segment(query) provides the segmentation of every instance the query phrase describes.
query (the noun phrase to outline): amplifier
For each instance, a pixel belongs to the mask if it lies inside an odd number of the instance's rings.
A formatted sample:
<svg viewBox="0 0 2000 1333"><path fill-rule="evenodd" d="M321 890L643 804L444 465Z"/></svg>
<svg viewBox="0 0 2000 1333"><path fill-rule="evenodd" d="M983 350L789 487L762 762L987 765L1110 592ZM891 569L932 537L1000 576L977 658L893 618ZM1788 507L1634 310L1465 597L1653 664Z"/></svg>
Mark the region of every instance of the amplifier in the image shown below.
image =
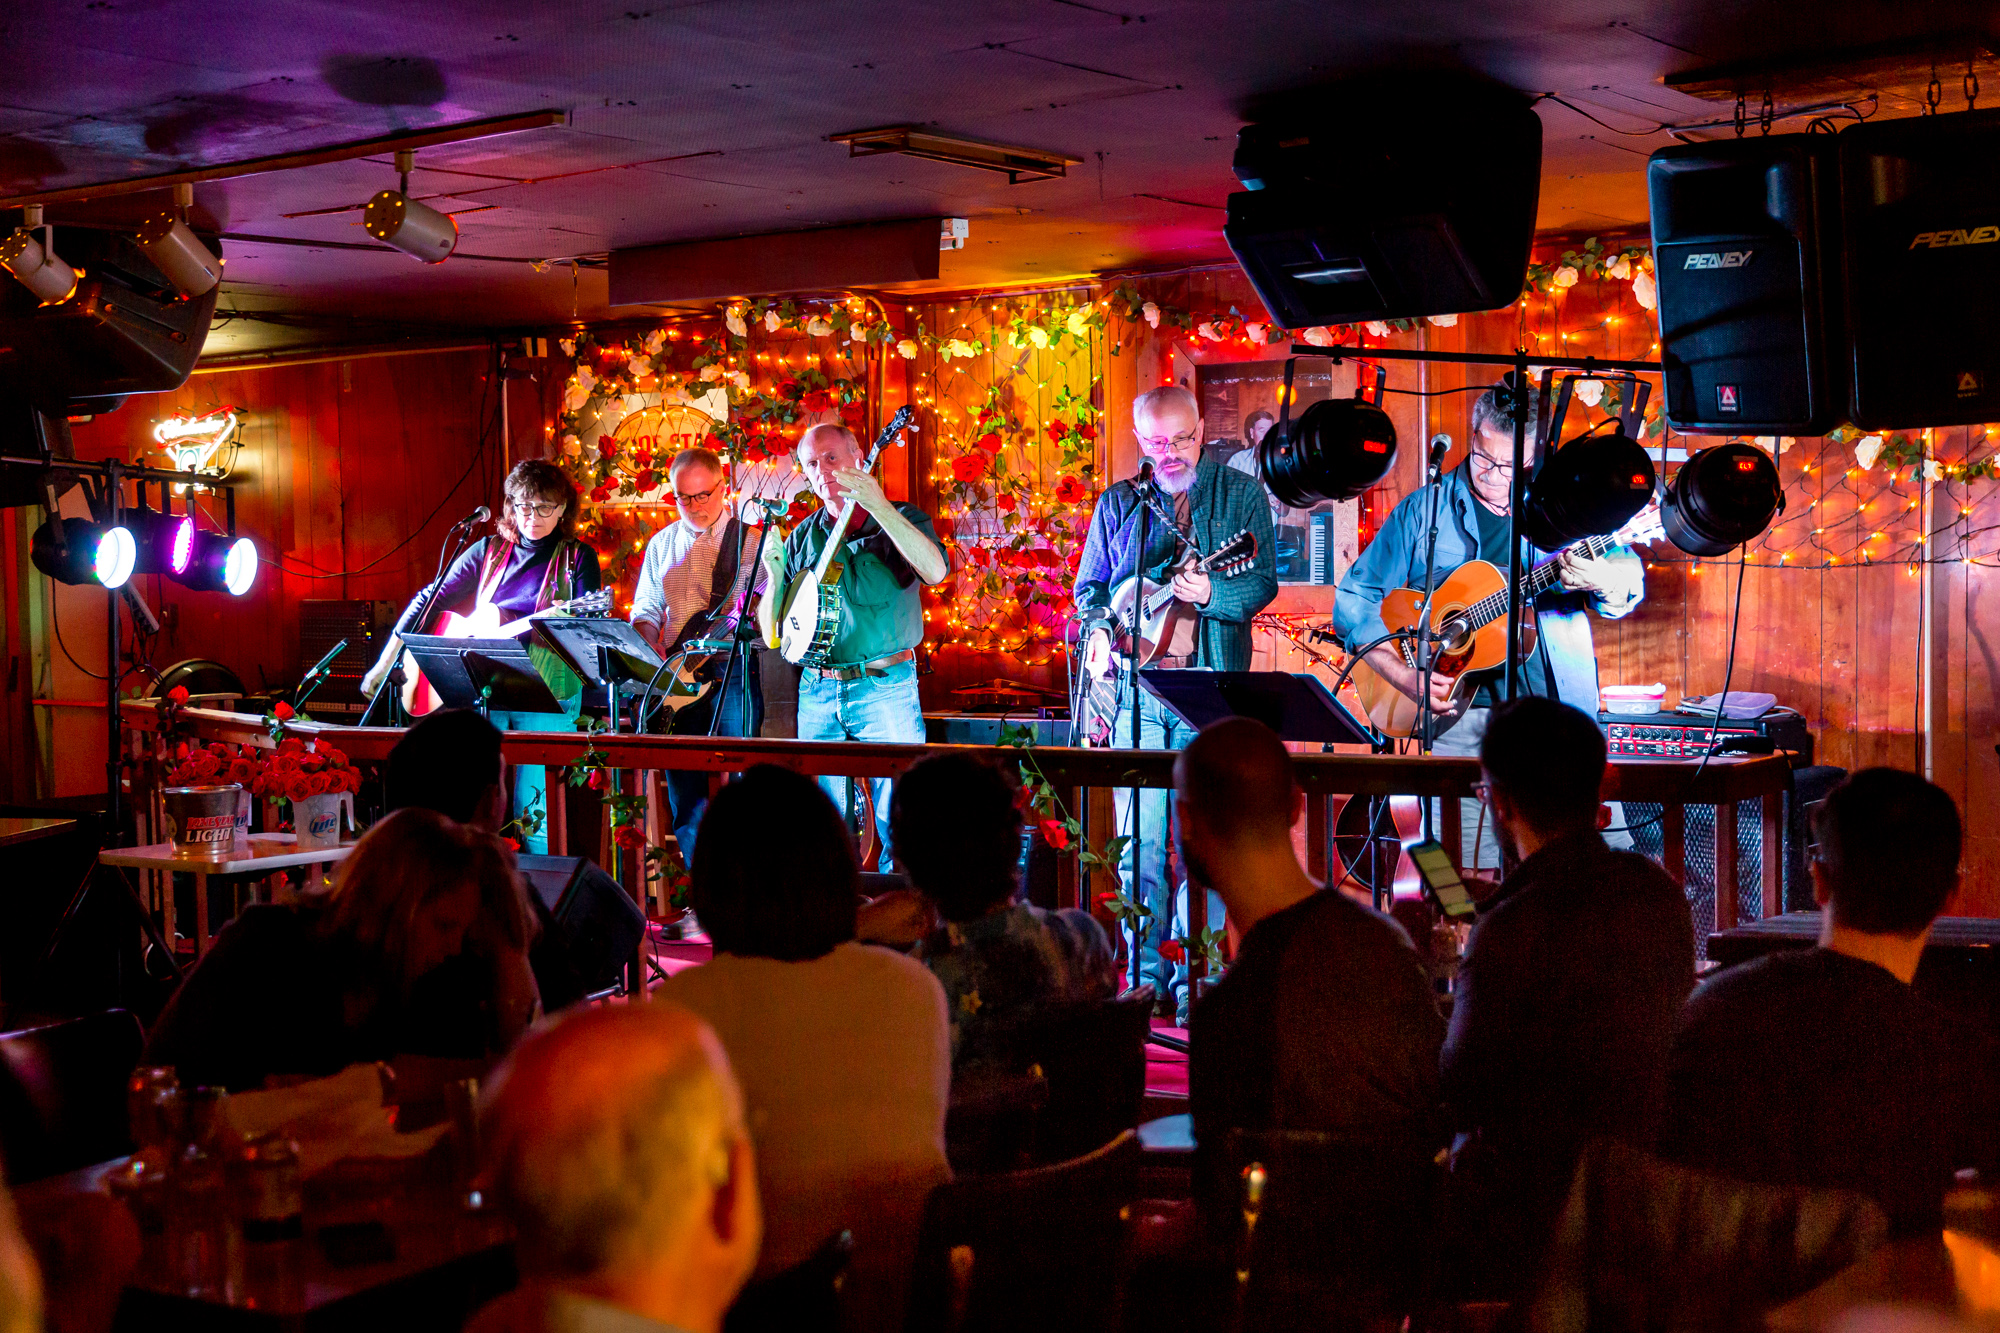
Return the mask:
<svg viewBox="0 0 2000 1333"><path fill-rule="evenodd" d="M305 712L314 720L337 724L356 724L368 704L359 691L360 680L380 652L380 633L392 626L400 608L391 603L360 600L329 600L307 599L300 602L301 671L308 668L344 639L348 644L306 705Z"/></svg>
<svg viewBox="0 0 2000 1333"><path fill-rule="evenodd" d="M1707 747L1711 723L1692 715L1672 712L1641 714L1600 713L1610 756L1699 758ZM1813 739L1801 716L1787 710L1748 720L1724 719L1714 733L1718 748L1744 737L1768 737L1776 749L1794 751L1794 768L1813 764Z"/></svg>

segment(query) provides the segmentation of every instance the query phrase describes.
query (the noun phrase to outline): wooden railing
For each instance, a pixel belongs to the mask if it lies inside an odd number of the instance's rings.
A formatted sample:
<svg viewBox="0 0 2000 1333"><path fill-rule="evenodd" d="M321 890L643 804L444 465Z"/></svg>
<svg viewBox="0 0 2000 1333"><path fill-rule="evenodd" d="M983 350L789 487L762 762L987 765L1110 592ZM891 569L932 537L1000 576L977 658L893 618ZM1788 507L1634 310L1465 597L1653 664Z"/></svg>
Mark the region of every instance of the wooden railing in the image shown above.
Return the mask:
<svg viewBox="0 0 2000 1333"><path fill-rule="evenodd" d="M1778 755L1715 757L1698 770L1695 761L1614 757L1620 800L1662 804L1663 865L1676 882L1685 883L1686 804L1714 805L1715 930L1738 924L1737 801L1761 800L1763 916L1782 911L1783 796L1790 784L1788 760ZM559 766L574 763L594 747L614 768L635 772L694 769L721 774L766 762L813 775L896 777L930 753L972 752L1015 763L1023 753L1014 748L558 732L510 732L502 743L509 763ZM1476 760L1459 757L1318 753L1294 755L1295 775L1308 796L1471 797L1480 774ZM1176 752L1063 748L1035 748L1034 760L1082 818L1088 839L1097 846L1111 833L1111 792L1120 787L1170 787ZM401 729L326 725L294 720L286 729L303 740L323 736L358 763L380 763L403 734ZM274 744L261 717L185 707L181 719L201 738L267 747ZM1309 870L1327 876L1326 832L1334 801L1308 801ZM1458 801L1442 799L1439 839L1456 860L1461 840ZM159 721L150 700L126 705L126 729L134 734L155 731ZM564 826L563 801L551 801L548 812L551 851L577 843ZM1067 904L1090 903L1093 885L1077 882L1067 857L1060 896Z"/></svg>

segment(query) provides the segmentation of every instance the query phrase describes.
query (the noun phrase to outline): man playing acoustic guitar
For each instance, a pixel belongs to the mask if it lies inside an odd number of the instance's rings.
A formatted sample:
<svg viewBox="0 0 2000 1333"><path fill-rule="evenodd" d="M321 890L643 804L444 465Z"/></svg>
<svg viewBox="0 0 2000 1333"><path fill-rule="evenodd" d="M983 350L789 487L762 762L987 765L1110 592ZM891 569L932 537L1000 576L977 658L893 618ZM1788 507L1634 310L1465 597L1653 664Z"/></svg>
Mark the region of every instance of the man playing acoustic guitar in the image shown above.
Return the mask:
<svg viewBox="0 0 2000 1333"><path fill-rule="evenodd" d="M823 507L778 543L767 543L765 561L772 589L788 590L801 573L816 566L839 512L850 497L866 516L847 529L839 626L826 667L804 669L799 687L797 736L803 740L924 743L925 732L918 692L915 652L925 633L919 583L936 584L948 576L949 563L929 516L913 505L890 501L877 480L861 466L865 454L853 431L835 422L808 428L795 448L799 466ZM870 780L883 873L891 869L889 834L890 779ZM766 643L778 647L778 616L783 597L765 597L757 609ZM827 774L819 779L837 806L846 809L848 779Z"/></svg>
<svg viewBox="0 0 2000 1333"><path fill-rule="evenodd" d="M1586 607L1606 619L1620 619L1638 606L1644 595L1643 564L1628 548L1616 547L1597 559L1572 549L1557 556L1559 581L1535 601L1536 645L1520 667L1521 692L1558 698L1594 716L1598 710L1597 664ZM1512 495L1514 387L1506 381L1488 388L1473 404L1471 449L1466 461L1443 478L1435 558L1436 582L1470 560L1483 560L1506 572ZM1333 627L1351 652L1387 635L1381 604L1392 589L1425 587L1429 500L1421 488L1400 500L1338 586ZM1454 700L1454 681L1449 675L1433 674L1430 695L1440 714L1434 754L1477 756L1490 708L1505 695L1502 669L1468 676ZM1464 866L1498 871L1501 857L1492 818L1481 821L1476 801L1463 806ZM1422 673L1404 660L1395 642L1370 650L1364 661L1382 679L1413 701L1422 697ZM1524 543L1528 567L1550 556ZM1613 846L1630 846L1628 833L1607 834ZM1528 463L1533 464L1533 431L1528 440ZM1454 718L1450 713L1456 704L1465 710Z"/></svg>

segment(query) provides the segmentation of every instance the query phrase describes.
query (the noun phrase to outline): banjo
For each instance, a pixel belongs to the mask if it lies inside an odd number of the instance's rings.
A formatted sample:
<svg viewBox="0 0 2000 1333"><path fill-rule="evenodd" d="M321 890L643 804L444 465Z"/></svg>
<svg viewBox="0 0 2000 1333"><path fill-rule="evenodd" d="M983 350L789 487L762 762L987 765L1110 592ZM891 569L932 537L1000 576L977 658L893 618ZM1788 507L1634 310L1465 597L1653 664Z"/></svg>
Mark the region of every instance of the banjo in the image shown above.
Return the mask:
<svg viewBox="0 0 2000 1333"><path fill-rule="evenodd" d="M816 565L798 575L781 603L778 646L786 661L805 667L825 667L839 630L844 597L840 584L846 566L841 557L857 505L850 495L835 519ZM909 424L915 412L908 404L898 410L872 443L861 465L862 472L872 471L882 449Z"/></svg>

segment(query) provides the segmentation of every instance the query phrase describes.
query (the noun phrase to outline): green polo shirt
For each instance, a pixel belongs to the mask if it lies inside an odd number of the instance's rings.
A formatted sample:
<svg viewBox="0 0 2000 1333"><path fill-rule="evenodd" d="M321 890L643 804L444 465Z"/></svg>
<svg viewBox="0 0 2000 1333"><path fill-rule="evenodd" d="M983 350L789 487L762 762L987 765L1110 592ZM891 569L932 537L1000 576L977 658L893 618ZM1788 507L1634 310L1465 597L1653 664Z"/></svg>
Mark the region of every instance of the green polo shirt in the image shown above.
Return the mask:
<svg viewBox="0 0 2000 1333"><path fill-rule="evenodd" d="M918 574L872 517L864 515L849 529L841 587L844 595L838 632L828 661L831 666L858 666L920 645L925 633ZM817 564L833 524L833 515L823 508L793 530L786 540L785 586ZM942 552L931 517L913 505L900 502L895 508Z"/></svg>

